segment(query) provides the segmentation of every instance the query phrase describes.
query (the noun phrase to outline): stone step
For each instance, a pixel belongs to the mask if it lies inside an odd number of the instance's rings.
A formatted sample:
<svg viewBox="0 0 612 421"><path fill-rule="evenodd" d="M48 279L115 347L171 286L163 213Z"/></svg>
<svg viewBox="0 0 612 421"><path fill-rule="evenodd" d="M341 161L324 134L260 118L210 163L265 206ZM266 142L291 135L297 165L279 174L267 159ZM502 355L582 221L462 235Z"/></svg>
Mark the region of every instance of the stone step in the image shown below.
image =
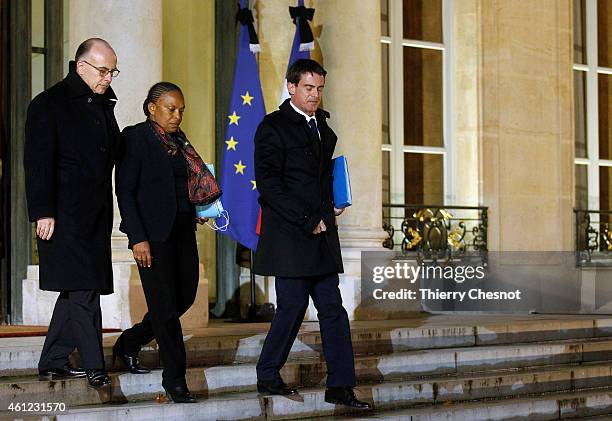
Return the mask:
<svg viewBox="0 0 612 421"><path fill-rule="evenodd" d="M307 389L292 397L260 396L255 392L224 394L212 397L200 397L198 404L178 405L160 399L122 404L111 403L78 407L66 406L66 410L34 419L81 420L147 420L162 419L166 420L271 419L299 419L309 417L323 417L349 415L348 419L439 420L485 420L527 419L550 420L612 414L612 392L609 366L574 367L565 373L563 368L553 368L538 372L501 374L497 377L484 377L468 379L447 379L438 383L429 383L425 380L364 385L357 387L357 397L374 403L375 412L359 413L359 416L350 417L354 410L326 403L323 389ZM570 390L572 384L604 385L604 376L607 387L577 390ZM598 379L595 383L583 382L593 369ZM554 393L541 393L548 384L557 386ZM0 413L0 419L10 416L8 412ZM535 393L525 397L522 393ZM398 410L398 406L409 409Z"/></svg>
<svg viewBox="0 0 612 421"><path fill-rule="evenodd" d="M602 388L583 391L547 394L525 398L454 404L444 404L414 409L404 409L389 411L373 411L364 416L350 415L339 417L320 417L319 421L337 420L341 419L347 421L381 420L390 421L448 421L515 420L576 420L607 421L612 420L612 388Z"/></svg>
<svg viewBox="0 0 612 421"><path fill-rule="evenodd" d="M461 400L540 392L612 385L610 377L612 373L612 340L577 343L568 341L548 344L503 345L464 349L420 351L377 356L357 357L355 365L359 384L403 382L401 387L420 392L410 398L416 403L432 403L438 399ZM40 381L35 377L6 378L0 381L0 408L6 408L10 402L63 402L70 406L155 399L163 390L161 384L161 370L154 370L151 374L137 375L126 373L112 373L112 388L96 391L88 387L86 380ZM186 376L190 389L199 395L210 396L231 392L247 392L256 390L256 372L254 363L233 365L188 368ZM286 382L301 387L323 387L326 376L326 365L318 360L289 362L281 372ZM388 392L395 396L397 392Z"/></svg>
<svg viewBox="0 0 612 421"><path fill-rule="evenodd" d="M405 351L517 343L527 343L573 339L603 338L612 336L612 318L558 318L514 321L494 321L490 323L474 322L453 324L450 320L428 324L421 320L396 321L377 324L373 321L368 327L351 328L354 351L356 355L382 355ZM255 362L259 356L267 328L267 324L261 324L257 333L238 335L223 335L222 329L217 329L219 333L204 335L187 335L185 339L188 361L194 365L217 365ZM24 338L20 341L11 338L0 340L0 376L31 375L35 373L44 338ZM318 358L322 350L320 333L316 330L303 329L299 334L290 354L290 360ZM154 341L150 346L144 347L141 356L143 364L154 367L161 365ZM118 335L105 335L104 350L107 366L111 365L112 346Z"/></svg>
<svg viewBox="0 0 612 421"><path fill-rule="evenodd" d="M442 374L453 374L512 368L521 368L556 364L596 362L612 360L612 339L584 339L501 345L430 349L376 354L356 353L356 360L361 370L374 380L396 375L427 376ZM321 378L325 376L325 365L323 352L302 352L303 344L298 343L292 350L289 361L293 363L292 367L300 372L286 374L291 378L297 379L312 378ZM231 364L216 365L208 363L204 358L188 360L189 367L212 367L217 370L223 370L224 376L231 370L243 370L247 367L255 368L255 362L235 362ZM123 369L119 364L115 368Z"/></svg>

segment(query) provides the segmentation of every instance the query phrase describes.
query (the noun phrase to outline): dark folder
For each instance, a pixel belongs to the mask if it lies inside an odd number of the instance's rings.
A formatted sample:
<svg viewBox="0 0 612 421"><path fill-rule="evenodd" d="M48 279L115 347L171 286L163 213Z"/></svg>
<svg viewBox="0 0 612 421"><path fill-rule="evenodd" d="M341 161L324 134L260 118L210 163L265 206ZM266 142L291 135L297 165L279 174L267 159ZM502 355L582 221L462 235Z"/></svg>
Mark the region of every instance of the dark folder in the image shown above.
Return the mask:
<svg viewBox="0 0 612 421"><path fill-rule="evenodd" d="M352 198L349 173L347 160L345 156L342 155L334 159L333 182L333 189L335 208L346 208L352 204Z"/></svg>

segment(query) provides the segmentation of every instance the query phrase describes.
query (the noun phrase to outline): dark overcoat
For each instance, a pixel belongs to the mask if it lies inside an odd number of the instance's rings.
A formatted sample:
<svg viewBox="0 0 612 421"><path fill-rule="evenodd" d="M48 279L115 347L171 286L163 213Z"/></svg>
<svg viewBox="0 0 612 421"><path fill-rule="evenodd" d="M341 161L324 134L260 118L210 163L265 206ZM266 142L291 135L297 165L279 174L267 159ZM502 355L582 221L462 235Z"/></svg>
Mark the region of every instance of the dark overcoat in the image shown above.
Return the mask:
<svg viewBox="0 0 612 421"><path fill-rule="evenodd" d="M37 239L40 267L40 289L54 291L95 290L105 294L112 293L113 287L111 252L111 236L113 216L112 185L112 171L120 136L113 109L117 100L111 87L102 95L95 94L76 72L75 64L71 61L69 72L65 79L38 95L31 102L27 112L24 159L27 204L29 217L32 222L44 217L55 217L55 232L50 240Z"/></svg>
<svg viewBox="0 0 612 421"><path fill-rule="evenodd" d="M254 259L253 269L256 274L289 277L304 277L343 272L343 268L336 222L333 209L333 156L337 137L327 123L328 113L320 108L316 113L316 118L321 140L315 138L311 132L304 116L296 112L287 99L276 111L266 116L260 124L255 135L255 174L262 214L260 236ZM316 235L312 233L322 219L328 231Z"/></svg>
<svg viewBox="0 0 612 421"><path fill-rule="evenodd" d="M177 212L177 203L175 181L172 165L165 152L161 142L156 135L150 123L146 121L135 125L127 127L122 132L122 141L116 171L116 193L121 216L120 230L128 235L130 247L143 241L163 242L169 238ZM193 226L195 231L195 206L193 212L194 219Z"/></svg>

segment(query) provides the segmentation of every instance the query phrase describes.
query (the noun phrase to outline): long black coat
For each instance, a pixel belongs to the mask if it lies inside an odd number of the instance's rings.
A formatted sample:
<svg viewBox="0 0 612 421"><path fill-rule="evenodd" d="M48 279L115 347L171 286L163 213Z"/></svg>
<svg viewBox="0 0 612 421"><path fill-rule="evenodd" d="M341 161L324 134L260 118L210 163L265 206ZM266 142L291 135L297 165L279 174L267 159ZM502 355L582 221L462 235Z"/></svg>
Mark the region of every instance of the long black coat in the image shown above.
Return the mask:
<svg viewBox="0 0 612 421"><path fill-rule="evenodd" d="M79 290L97 290L104 294L113 292L110 236L111 235L113 215L112 186L112 171L119 139L119 130L113 111L116 100L114 93L110 87L104 95L96 95L76 73L74 62L70 62L70 72L65 79L35 97L28 108L25 130L26 134L24 158L28 212L31 222L43 217L55 217L55 231L51 239L46 241L37 239L40 262L40 288L44 290L60 291Z"/></svg>
<svg viewBox="0 0 612 421"><path fill-rule="evenodd" d="M254 260L253 271L258 274L288 277L301 277L343 272L337 227L333 211L333 196L332 183L333 163L332 159L337 137L327 124L328 113L320 108L316 113L317 124L321 137L320 143L311 133L304 116L296 112L286 100L278 110L266 116L259 126L255 136L255 174L262 212L260 236ZM322 218L328 231L317 235L311 234Z"/></svg>
<svg viewBox="0 0 612 421"><path fill-rule="evenodd" d="M121 216L120 230L128 235L130 247L142 241L162 242L167 240L171 232L177 212L177 202L174 173L170 161L166 155L161 142L155 134L149 122L147 121L125 128L122 134L123 138L116 171L116 193ZM195 228L195 207L194 209L194 230Z"/></svg>

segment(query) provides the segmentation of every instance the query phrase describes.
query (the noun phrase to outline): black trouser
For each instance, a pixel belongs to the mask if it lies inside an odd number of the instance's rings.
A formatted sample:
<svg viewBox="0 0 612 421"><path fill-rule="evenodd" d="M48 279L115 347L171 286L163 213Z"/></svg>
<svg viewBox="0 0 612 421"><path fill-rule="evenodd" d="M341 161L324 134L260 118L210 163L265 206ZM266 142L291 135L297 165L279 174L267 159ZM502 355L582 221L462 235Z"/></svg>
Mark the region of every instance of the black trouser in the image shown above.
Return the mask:
<svg viewBox="0 0 612 421"><path fill-rule="evenodd" d="M153 258L152 266L148 268L139 267L139 272L147 304L148 310L142 321L124 332L119 340L123 341L124 351L131 355L137 354L142 346L156 338L163 367L163 386L172 387L185 384L186 355L179 317L186 312L193 303L197 292L199 261L194 228L193 214L178 214L168 241L160 242L150 242L151 251Z"/></svg>
<svg viewBox="0 0 612 421"><path fill-rule="evenodd" d="M79 351L82 367L86 369L104 369L104 361L102 343L102 318L100 304L100 295L98 291L88 290L81 290L77 291L67 291L61 292L56 302L39 362L39 370L44 370L63 367L68 362L68 358L75 348Z"/></svg>
<svg viewBox="0 0 612 421"><path fill-rule="evenodd" d="M324 354L327 366L327 387L355 386L354 358L348 316L343 306L339 288L339 279L337 273L321 276L302 278L276 278L275 285L277 300L277 310L264 343L257 367L257 379L265 381L281 381L279 372L285 363L304 317L311 296L317 309Z"/></svg>

